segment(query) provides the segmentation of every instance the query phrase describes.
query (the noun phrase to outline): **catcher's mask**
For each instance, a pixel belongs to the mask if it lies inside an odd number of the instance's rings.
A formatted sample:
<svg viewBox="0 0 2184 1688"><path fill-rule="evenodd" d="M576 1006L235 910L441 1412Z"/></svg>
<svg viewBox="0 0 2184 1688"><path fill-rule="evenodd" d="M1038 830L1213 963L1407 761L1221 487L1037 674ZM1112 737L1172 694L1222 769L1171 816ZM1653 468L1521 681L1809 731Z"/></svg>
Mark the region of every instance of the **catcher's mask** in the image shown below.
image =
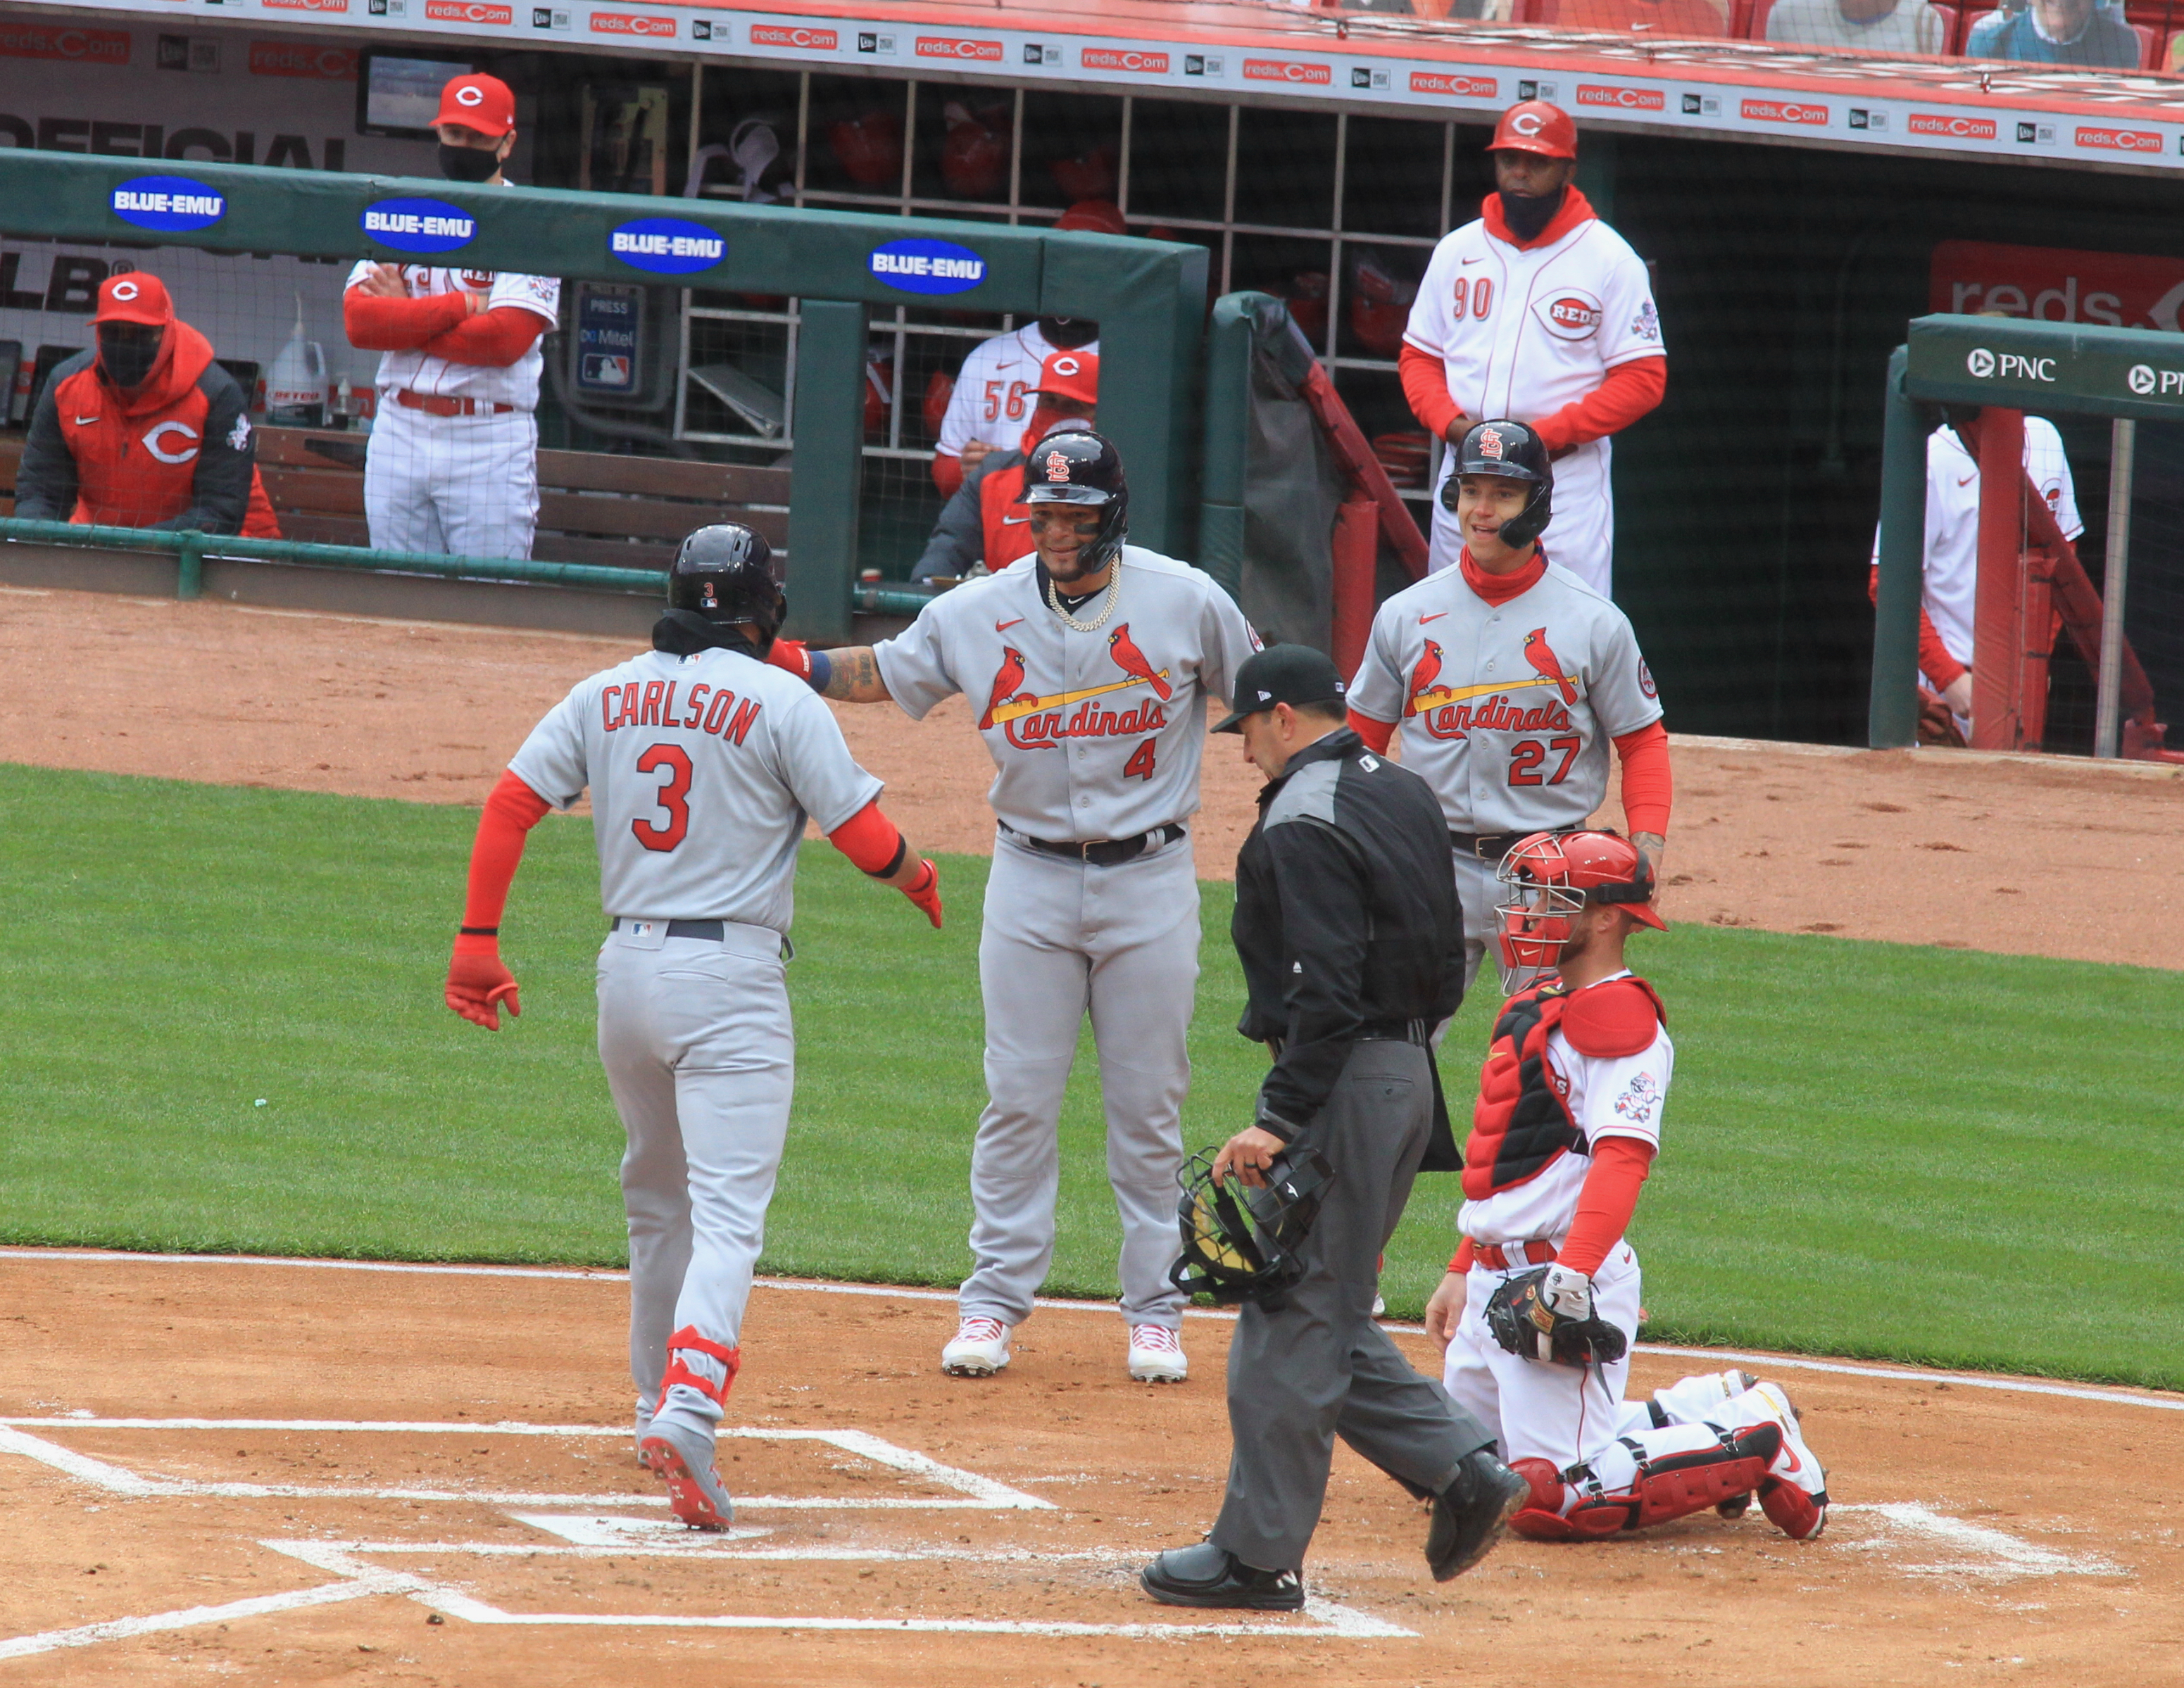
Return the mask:
<svg viewBox="0 0 2184 1688"><path fill-rule="evenodd" d="M1216 1150L1206 1149L1191 1156L1178 1176L1182 1192L1178 1207L1184 1253L1170 1270L1171 1281L1187 1295L1207 1292L1218 1302L1270 1301L1301 1279L1304 1270L1298 1255L1336 1173L1318 1148L1287 1150L1268 1168L1265 1186L1253 1189L1233 1175L1217 1181L1212 1177Z"/></svg>
<svg viewBox="0 0 2184 1688"><path fill-rule="evenodd" d="M1506 894L1497 902L1499 966L1505 993L1514 994L1540 972L1555 969L1572 934L1572 920L1588 904L1618 904L1643 925L1666 931L1666 923L1650 905L1655 889L1652 872L1635 844L1610 830L1586 830L1565 833L1540 832L1521 840L1505 855L1496 875Z"/></svg>

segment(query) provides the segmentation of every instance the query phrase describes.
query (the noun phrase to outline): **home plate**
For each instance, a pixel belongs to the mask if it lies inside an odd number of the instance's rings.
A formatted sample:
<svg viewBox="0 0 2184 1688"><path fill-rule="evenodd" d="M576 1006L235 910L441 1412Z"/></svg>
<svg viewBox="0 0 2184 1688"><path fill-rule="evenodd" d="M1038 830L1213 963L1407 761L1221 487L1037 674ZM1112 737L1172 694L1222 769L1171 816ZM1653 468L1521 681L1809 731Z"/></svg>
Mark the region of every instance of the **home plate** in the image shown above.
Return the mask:
<svg viewBox="0 0 2184 1688"><path fill-rule="evenodd" d="M609 1547L643 1545L649 1548L685 1543L693 1547L709 1547L770 1535L769 1529L755 1527L733 1528L724 1532L695 1530L675 1518L518 1513L510 1513L510 1518L581 1546Z"/></svg>

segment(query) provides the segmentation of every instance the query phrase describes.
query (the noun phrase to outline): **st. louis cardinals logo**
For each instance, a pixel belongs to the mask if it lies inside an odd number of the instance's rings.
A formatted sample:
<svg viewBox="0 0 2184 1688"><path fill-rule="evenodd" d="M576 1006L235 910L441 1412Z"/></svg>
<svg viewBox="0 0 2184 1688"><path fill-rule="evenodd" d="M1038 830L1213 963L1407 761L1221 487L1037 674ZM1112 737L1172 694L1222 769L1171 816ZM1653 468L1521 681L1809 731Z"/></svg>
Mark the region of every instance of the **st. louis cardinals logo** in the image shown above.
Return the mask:
<svg viewBox="0 0 2184 1688"><path fill-rule="evenodd" d="M1133 641L1128 623L1117 626L1108 636L1109 654L1126 678L1043 696L1022 689L1028 666L1022 652L1007 646L978 727L982 732L1000 726L1011 746L1024 749L1049 749L1065 738L1141 735L1162 730L1169 722L1162 705L1173 699L1174 689L1166 668L1156 670ZM1096 699L1141 686L1150 688L1155 694L1122 713L1097 706Z"/></svg>
<svg viewBox="0 0 2184 1688"><path fill-rule="evenodd" d="M1477 438L1477 448L1481 456L1499 460L1504 458L1504 443L1498 431L1490 426L1481 429Z"/></svg>
<svg viewBox="0 0 2184 1688"><path fill-rule="evenodd" d="M1045 455L1045 471L1047 481L1050 483L1058 484L1067 483L1070 479L1070 458L1059 449L1052 449Z"/></svg>
<svg viewBox="0 0 2184 1688"><path fill-rule="evenodd" d="M1543 627L1525 634L1522 651L1535 677L1510 681L1496 680L1466 686L1451 686L1440 682L1445 652L1436 642L1428 638L1409 678L1404 714L1423 717L1427 732L1436 738L1461 739L1474 730L1567 731L1571 724L1564 705L1577 703L1580 693L1552 648ZM1524 710L1511 703L1508 694L1542 686L1556 687L1560 700Z"/></svg>

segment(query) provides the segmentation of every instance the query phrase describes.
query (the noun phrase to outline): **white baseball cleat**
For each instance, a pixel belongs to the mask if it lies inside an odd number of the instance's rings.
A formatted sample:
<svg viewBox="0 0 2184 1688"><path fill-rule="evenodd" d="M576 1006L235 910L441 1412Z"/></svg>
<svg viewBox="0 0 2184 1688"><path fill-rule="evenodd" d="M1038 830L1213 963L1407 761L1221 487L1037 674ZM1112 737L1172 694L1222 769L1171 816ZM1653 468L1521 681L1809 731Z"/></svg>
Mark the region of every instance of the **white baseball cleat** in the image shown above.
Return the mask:
<svg viewBox="0 0 2184 1688"><path fill-rule="evenodd" d="M1740 1403L1782 1426L1782 1446L1757 1490L1760 1505L1767 1518L1794 1540L1817 1538L1824 1531L1829 1500L1824 1468L1802 1437L1799 1417L1781 1385L1763 1381L1739 1398Z"/></svg>
<svg viewBox="0 0 2184 1688"><path fill-rule="evenodd" d="M1009 1328L998 1319L981 1316L962 1318L956 1337L944 1345L942 1355L942 1370L948 1374L966 1377L989 1377L1010 1363Z"/></svg>
<svg viewBox="0 0 2184 1688"><path fill-rule="evenodd" d="M1188 1379L1188 1361L1177 1331L1153 1324L1135 1324L1130 1327L1128 1362L1129 1374L1135 1381L1155 1383L1179 1383Z"/></svg>
<svg viewBox="0 0 2184 1688"><path fill-rule="evenodd" d="M1376 1293L1371 1312L1371 1317L1376 1320L1384 1318L1386 1312L1386 1306L1384 1296Z"/></svg>

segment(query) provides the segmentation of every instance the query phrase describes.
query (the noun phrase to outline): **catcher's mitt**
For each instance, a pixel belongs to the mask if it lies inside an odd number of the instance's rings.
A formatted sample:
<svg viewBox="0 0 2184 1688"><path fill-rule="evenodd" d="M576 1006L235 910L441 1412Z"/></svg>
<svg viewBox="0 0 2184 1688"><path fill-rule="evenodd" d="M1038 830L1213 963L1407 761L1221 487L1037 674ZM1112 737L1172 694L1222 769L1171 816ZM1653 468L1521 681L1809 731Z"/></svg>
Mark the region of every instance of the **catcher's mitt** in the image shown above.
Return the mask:
<svg viewBox="0 0 2184 1688"><path fill-rule="evenodd" d="M1624 1332L1593 1312L1581 1320L1555 1312L1545 1301L1541 1286L1551 1267L1544 1266L1507 1278L1490 1299L1485 1313L1489 1329L1498 1345L1507 1351L1529 1360L1545 1361L1574 1367L1615 1362L1624 1357L1628 1345Z"/></svg>

